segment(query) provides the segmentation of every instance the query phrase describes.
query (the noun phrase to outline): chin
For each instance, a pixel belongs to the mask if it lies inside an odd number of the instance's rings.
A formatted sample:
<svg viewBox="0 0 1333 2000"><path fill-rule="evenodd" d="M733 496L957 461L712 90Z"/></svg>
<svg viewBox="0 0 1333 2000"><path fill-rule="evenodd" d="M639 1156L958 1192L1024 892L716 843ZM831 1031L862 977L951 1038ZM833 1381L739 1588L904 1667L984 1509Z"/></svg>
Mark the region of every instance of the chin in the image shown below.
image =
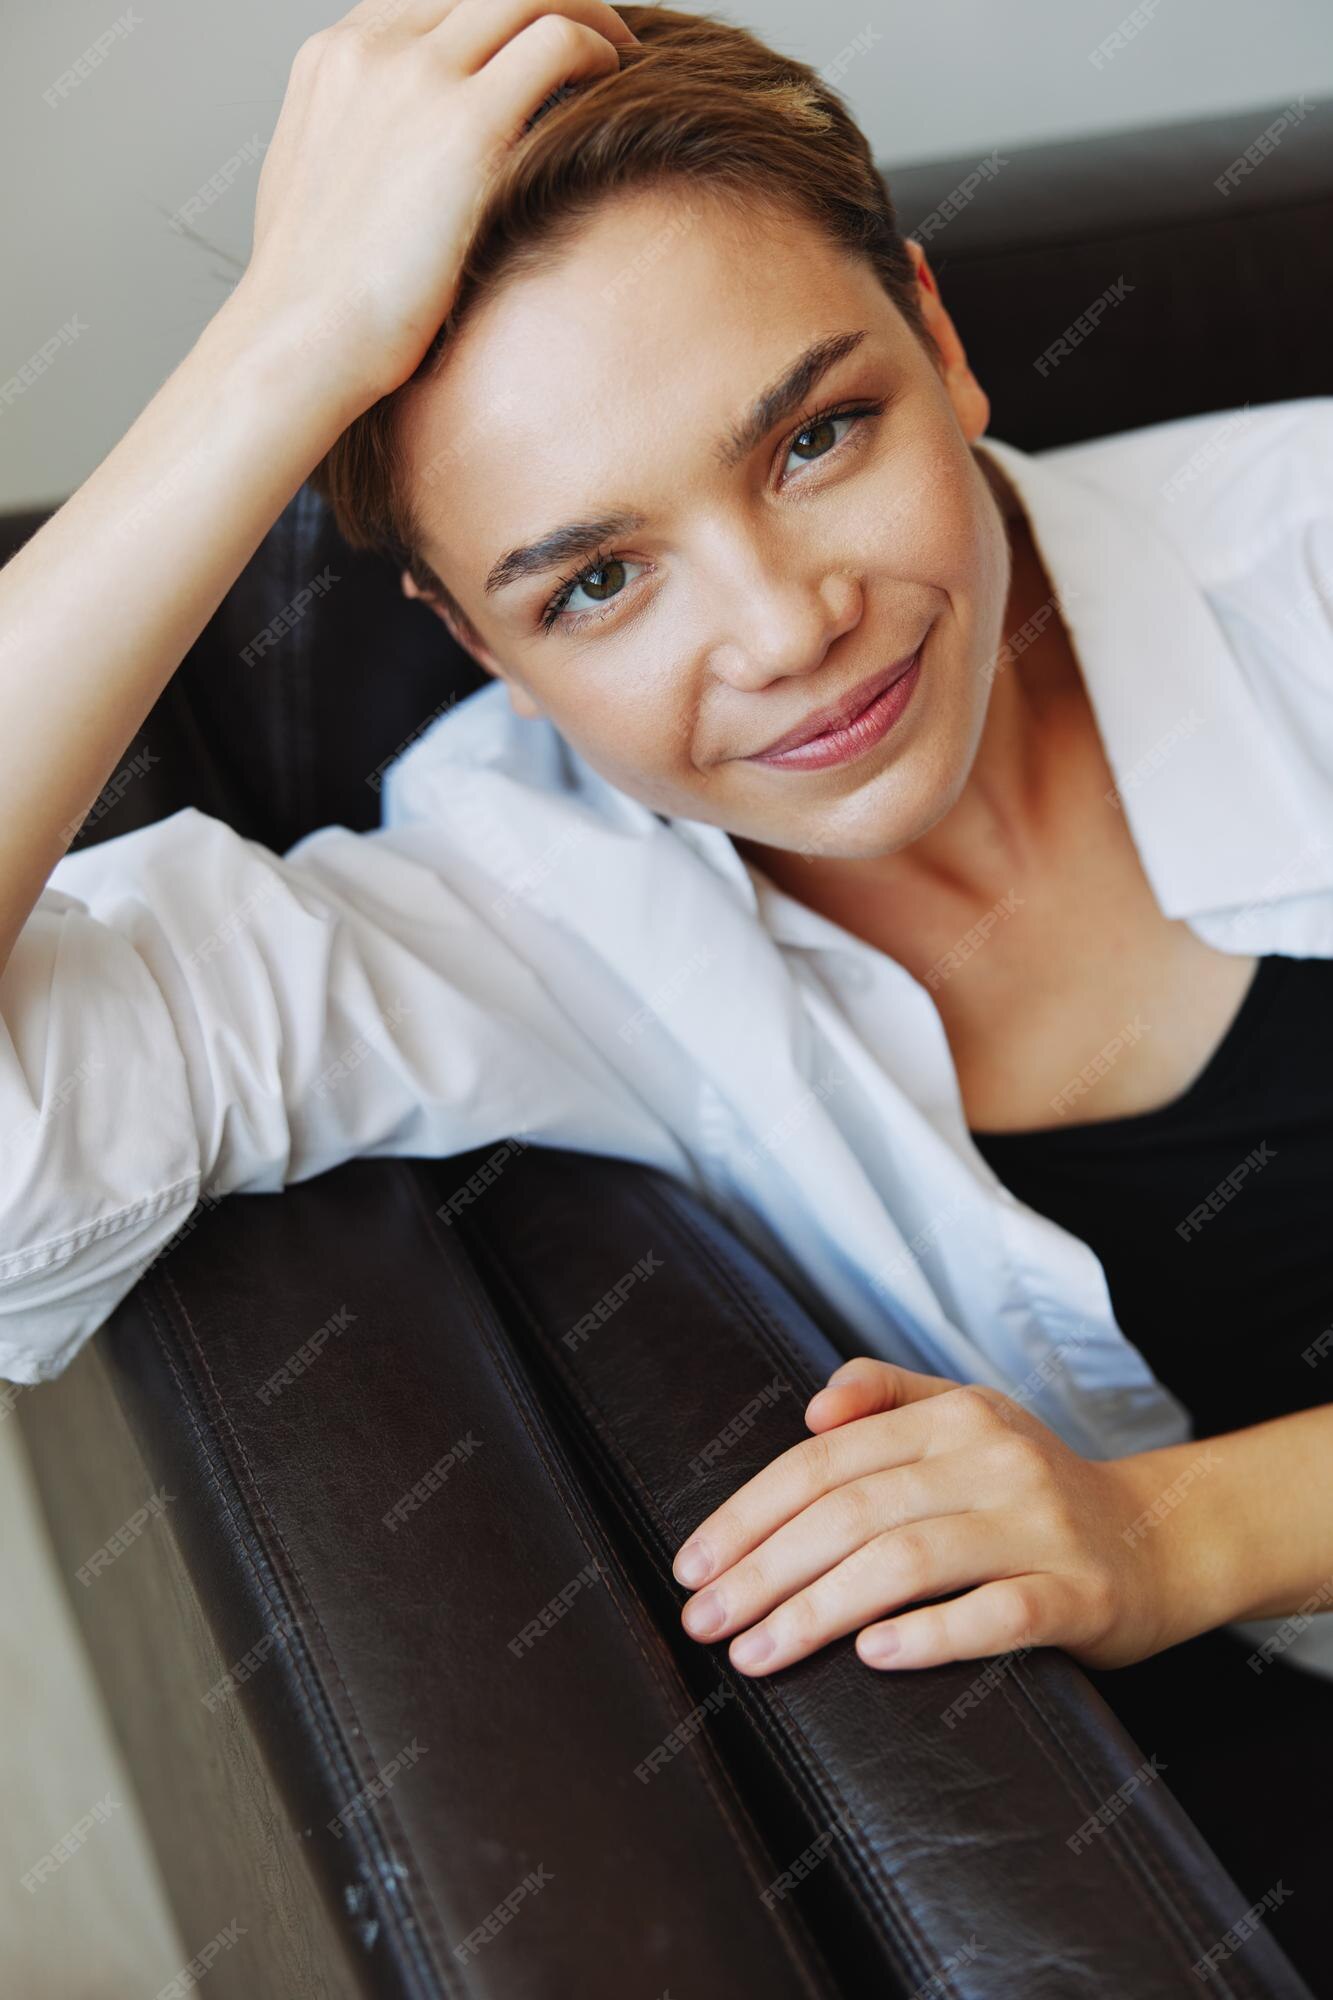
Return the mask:
<svg viewBox="0 0 1333 2000"><path fill-rule="evenodd" d="M869 860L884 858L911 846L948 814L964 790L975 750L961 748L954 754L923 759L915 756L892 764L860 792L830 810L822 825L791 830L791 836L785 844L836 859Z"/></svg>

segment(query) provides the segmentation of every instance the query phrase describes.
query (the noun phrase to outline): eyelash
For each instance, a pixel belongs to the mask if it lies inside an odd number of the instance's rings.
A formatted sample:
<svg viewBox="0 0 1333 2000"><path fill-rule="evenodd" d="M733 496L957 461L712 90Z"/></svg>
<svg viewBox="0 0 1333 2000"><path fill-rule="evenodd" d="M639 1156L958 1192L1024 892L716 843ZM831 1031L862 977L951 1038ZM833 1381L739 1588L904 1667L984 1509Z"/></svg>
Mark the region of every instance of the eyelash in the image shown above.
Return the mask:
<svg viewBox="0 0 1333 2000"><path fill-rule="evenodd" d="M614 609L617 599L613 599L603 610L566 614L564 607L573 590L587 577L616 559L614 550L603 549L581 564L577 570L560 581L540 616L541 631L548 632L561 623L576 628L598 622ZM884 409L887 397L865 403L832 405L804 416L786 438L783 454L784 462L796 439L826 422L845 417L863 419L879 415ZM812 464L837 455L857 433L854 428L844 439Z"/></svg>

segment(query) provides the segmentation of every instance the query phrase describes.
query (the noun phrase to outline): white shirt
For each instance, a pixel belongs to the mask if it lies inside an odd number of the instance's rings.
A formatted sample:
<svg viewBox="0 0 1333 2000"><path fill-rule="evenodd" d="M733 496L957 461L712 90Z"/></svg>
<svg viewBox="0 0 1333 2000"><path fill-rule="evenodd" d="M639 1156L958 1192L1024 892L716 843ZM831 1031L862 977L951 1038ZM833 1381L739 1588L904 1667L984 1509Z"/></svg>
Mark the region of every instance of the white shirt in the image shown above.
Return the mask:
<svg viewBox="0 0 1333 2000"><path fill-rule="evenodd" d="M280 857L195 808L61 859L19 937L0 985L0 1377L28 1384L59 1373L205 1197L280 1190L357 1155L447 1155L510 1137L650 1162L695 1187L798 1288L841 1348L1007 1389L1081 1452L1112 1456L1188 1437L1190 1420L1116 1324L1100 1262L1085 1243L1006 1193L971 1141L933 993L893 960L775 887L718 827L657 814L601 779L546 721L517 718L497 682L442 715L387 772L381 829L313 831ZM1333 398L1315 398L1175 422L1034 455L982 441L1019 492L1072 634L1128 822L1159 906L1222 951L1333 956Z"/></svg>
<svg viewBox="0 0 1333 2000"><path fill-rule="evenodd" d="M1102 1268L1090 1246L1008 1194L970 1140L951 1056L931 990L884 954L775 887L716 826L657 814L601 779L544 719L519 719L498 682L445 713L388 769L381 829L313 831L280 857L195 808L61 859L19 937L0 983L0 1378L31 1384L59 1373L203 1201L235 1191L276 1193L358 1155L444 1156L512 1137L651 1163L690 1184L784 1275L846 1354L865 1353L1006 1389L1085 1455L1114 1456L1187 1438L1191 1420L1115 1322ZM1073 638L1128 823L1159 906L1220 950L1333 956L1333 397L1191 418L1035 455L983 440L1020 495ZM1333 1672L1329 1616L1288 1657L1321 1650Z"/></svg>

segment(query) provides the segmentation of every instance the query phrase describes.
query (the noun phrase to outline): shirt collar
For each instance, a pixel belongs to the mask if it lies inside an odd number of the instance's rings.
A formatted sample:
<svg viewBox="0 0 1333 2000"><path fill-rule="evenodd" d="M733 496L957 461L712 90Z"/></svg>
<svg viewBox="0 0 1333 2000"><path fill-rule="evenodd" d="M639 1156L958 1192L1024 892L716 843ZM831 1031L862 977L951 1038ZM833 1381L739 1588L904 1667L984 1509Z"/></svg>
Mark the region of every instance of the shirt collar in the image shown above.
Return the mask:
<svg viewBox="0 0 1333 2000"><path fill-rule="evenodd" d="M1165 916L1179 918L1333 887L1333 854L1299 809L1279 740L1199 583L1166 537L1139 523L1115 497L1050 459L987 437L978 444L1007 476L1023 507L1078 657L1110 769L1146 875ZM778 941L816 949L864 950L861 940L779 888L744 860L726 830L704 822L662 815L677 835L730 882L740 903L760 917ZM1017 653L1024 635L1010 633L1004 644Z"/></svg>
<svg viewBox="0 0 1333 2000"><path fill-rule="evenodd" d="M1166 917L1181 918L1333 887L1333 858L1303 810L1271 711L1257 698L1213 604L1167 535L1152 524L1163 494L1146 473L1137 514L1096 483L1091 462L1080 471L988 438L981 445L1011 480L1024 508L1074 643L1116 788L1148 880ZM1117 447L1132 455L1136 436L1128 434ZM1058 455L1078 458L1076 446Z"/></svg>
<svg viewBox="0 0 1333 2000"><path fill-rule="evenodd" d="M663 815L673 832L730 884L739 904L758 918L777 942L803 948L838 951L853 956L872 949L859 938L784 890L741 855L728 831L713 824Z"/></svg>

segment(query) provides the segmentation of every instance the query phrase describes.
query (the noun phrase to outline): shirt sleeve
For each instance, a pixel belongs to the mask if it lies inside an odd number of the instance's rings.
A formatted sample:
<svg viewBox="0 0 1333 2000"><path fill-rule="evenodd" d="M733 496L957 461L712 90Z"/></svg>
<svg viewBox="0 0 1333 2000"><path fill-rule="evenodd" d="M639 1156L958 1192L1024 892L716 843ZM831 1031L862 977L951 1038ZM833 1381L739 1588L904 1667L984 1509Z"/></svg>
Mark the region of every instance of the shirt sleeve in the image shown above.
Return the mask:
<svg viewBox="0 0 1333 2000"><path fill-rule="evenodd" d="M19 936L0 982L0 1378L27 1384L58 1375L201 1202L234 1192L277 1192L356 1155L443 1156L509 1137L668 1162L671 1147L637 1098L523 958L520 926L494 920L442 829L403 825L360 834L336 825L308 835L282 857L193 807L61 859Z"/></svg>

